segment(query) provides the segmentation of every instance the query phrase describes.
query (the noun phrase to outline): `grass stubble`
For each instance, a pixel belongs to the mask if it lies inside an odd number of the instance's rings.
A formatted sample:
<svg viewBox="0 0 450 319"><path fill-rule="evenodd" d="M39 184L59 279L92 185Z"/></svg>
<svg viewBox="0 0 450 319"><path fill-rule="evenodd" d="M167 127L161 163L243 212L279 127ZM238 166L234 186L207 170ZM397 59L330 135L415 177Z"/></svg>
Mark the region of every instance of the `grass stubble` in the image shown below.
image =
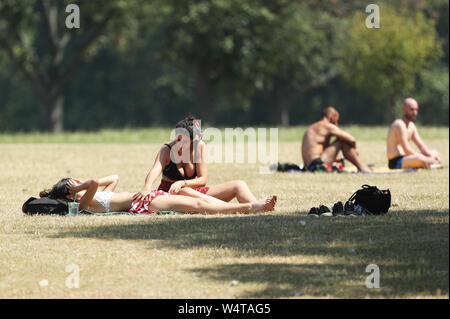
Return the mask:
<svg viewBox="0 0 450 319"><path fill-rule="evenodd" d="M0 298L399 298L448 298L449 202L448 137L426 140L430 146L439 150L444 161L444 169L391 175L309 174L259 174L259 164L209 164L209 185L236 179L245 180L258 198L275 193L279 198L276 211L264 214L228 216L224 215L128 216L86 216L68 217L44 216L28 217L21 214L21 204L30 196L37 196L39 191L50 186L62 177L99 177L116 173L121 176L117 191L135 192L140 189L160 144L0 144L0 157ZM309 208L321 204L331 207L338 200L344 201L364 183L391 189L393 205L386 216L346 217L310 219L306 217ZM375 139L357 144L362 160L380 167L386 166L384 142ZM300 144L293 142L282 142L279 146L279 159L283 162L300 162ZM380 288L368 289L365 284L368 264L377 264L380 270ZM69 274L66 267L72 263L79 268L80 287L71 289L65 285Z"/></svg>

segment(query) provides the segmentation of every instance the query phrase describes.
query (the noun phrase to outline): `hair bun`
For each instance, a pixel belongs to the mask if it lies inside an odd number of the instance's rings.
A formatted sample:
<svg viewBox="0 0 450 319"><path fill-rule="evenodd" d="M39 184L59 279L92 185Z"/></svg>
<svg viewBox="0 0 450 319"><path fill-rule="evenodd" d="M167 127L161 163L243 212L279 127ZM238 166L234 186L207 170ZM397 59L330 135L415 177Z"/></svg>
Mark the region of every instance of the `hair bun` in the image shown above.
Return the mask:
<svg viewBox="0 0 450 319"><path fill-rule="evenodd" d="M193 121L197 119L191 114L190 114L184 119L187 121Z"/></svg>
<svg viewBox="0 0 450 319"><path fill-rule="evenodd" d="M44 197L49 197L51 190L49 189L48 189L41 191L39 194L39 195L41 198Z"/></svg>

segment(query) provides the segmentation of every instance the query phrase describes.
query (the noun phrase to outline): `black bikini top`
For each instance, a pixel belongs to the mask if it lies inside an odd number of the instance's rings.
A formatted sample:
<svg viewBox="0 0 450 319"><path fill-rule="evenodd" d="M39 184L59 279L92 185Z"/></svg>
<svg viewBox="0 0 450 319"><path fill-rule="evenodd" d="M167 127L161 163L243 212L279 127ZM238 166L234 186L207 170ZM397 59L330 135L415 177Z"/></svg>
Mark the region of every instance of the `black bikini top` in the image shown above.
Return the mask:
<svg viewBox="0 0 450 319"><path fill-rule="evenodd" d="M162 174L168 178L169 178L176 181L180 180L191 179L195 178L197 175L196 169L196 165L194 163L194 172L192 176L188 177L182 176L178 168L176 163L174 163L171 159L169 164L164 168ZM169 147L170 150L171 148L172 147L168 144L163 144L168 147Z"/></svg>

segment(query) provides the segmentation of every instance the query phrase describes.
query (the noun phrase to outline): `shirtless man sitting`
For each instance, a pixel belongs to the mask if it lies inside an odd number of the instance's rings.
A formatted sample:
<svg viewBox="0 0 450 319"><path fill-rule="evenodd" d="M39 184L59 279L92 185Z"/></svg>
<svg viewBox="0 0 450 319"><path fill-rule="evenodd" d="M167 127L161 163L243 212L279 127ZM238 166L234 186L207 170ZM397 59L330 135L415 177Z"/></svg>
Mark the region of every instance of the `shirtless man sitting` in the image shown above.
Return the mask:
<svg viewBox="0 0 450 319"><path fill-rule="evenodd" d="M401 119L398 119L393 122L388 133L387 142L387 151L388 165L390 169L423 168L428 168L434 165L440 166L441 160L436 150L429 150L420 137L417 129L413 121L416 117L418 113L418 104L416 100L412 98L406 98L404 102L402 110L403 114ZM411 148L410 143L409 143L411 139L419 149L421 153L418 153Z"/></svg>
<svg viewBox="0 0 450 319"><path fill-rule="evenodd" d="M304 135L302 143L302 155L304 164L307 169L312 172L321 167L324 163L331 165L336 162L339 151L342 151L344 158L348 160L357 167L358 171L363 172L371 172L371 169L360 161L356 147L356 139L350 134L338 128L339 113L334 107L330 106L323 111L323 116L321 120L311 125L307 130ZM335 135L336 139L332 144L329 140Z"/></svg>

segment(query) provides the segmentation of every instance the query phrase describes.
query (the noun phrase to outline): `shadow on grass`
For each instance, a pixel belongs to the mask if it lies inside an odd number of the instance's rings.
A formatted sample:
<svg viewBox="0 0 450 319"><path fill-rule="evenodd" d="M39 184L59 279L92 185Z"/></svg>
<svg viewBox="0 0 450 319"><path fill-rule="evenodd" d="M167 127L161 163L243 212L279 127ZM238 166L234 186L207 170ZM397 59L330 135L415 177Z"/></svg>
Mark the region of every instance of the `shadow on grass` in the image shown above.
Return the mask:
<svg viewBox="0 0 450 319"><path fill-rule="evenodd" d="M442 294L448 294L448 273L435 274L427 272L416 273L411 277L414 265L379 266L380 272L380 289L373 288L369 289L366 285L366 277L370 274L365 272L367 265L362 263L356 264L337 263L333 264L297 264L275 263L240 263L229 265L220 265L209 268L200 268L191 270L198 275L221 282L228 283L232 280L237 280L239 284L258 284L264 287L258 290L245 291L237 297L242 298L285 298L306 296L311 297L360 298L365 296L376 297L408 297ZM447 279L447 286L443 283Z"/></svg>
<svg viewBox="0 0 450 319"><path fill-rule="evenodd" d="M71 237L142 240L148 242L150 248L197 249L207 248L231 250L237 257L288 257L298 256L301 263L242 263L186 270L209 279L224 281L238 280L243 283L255 283L263 285L262 290L242 293L241 298L255 298L292 297L297 292L303 295L344 297L372 295L405 297L419 295L448 295L449 245L448 211L394 211L384 216L342 217L311 219L302 214L262 215L203 218L187 216L168 218L150 217L144 220L127 222L123 224L92 226L77 231L67 230L53 236L58 238ZM379 264L381 275L382 289L369 289L365 287L365 269L368 264Z"/></svg>

